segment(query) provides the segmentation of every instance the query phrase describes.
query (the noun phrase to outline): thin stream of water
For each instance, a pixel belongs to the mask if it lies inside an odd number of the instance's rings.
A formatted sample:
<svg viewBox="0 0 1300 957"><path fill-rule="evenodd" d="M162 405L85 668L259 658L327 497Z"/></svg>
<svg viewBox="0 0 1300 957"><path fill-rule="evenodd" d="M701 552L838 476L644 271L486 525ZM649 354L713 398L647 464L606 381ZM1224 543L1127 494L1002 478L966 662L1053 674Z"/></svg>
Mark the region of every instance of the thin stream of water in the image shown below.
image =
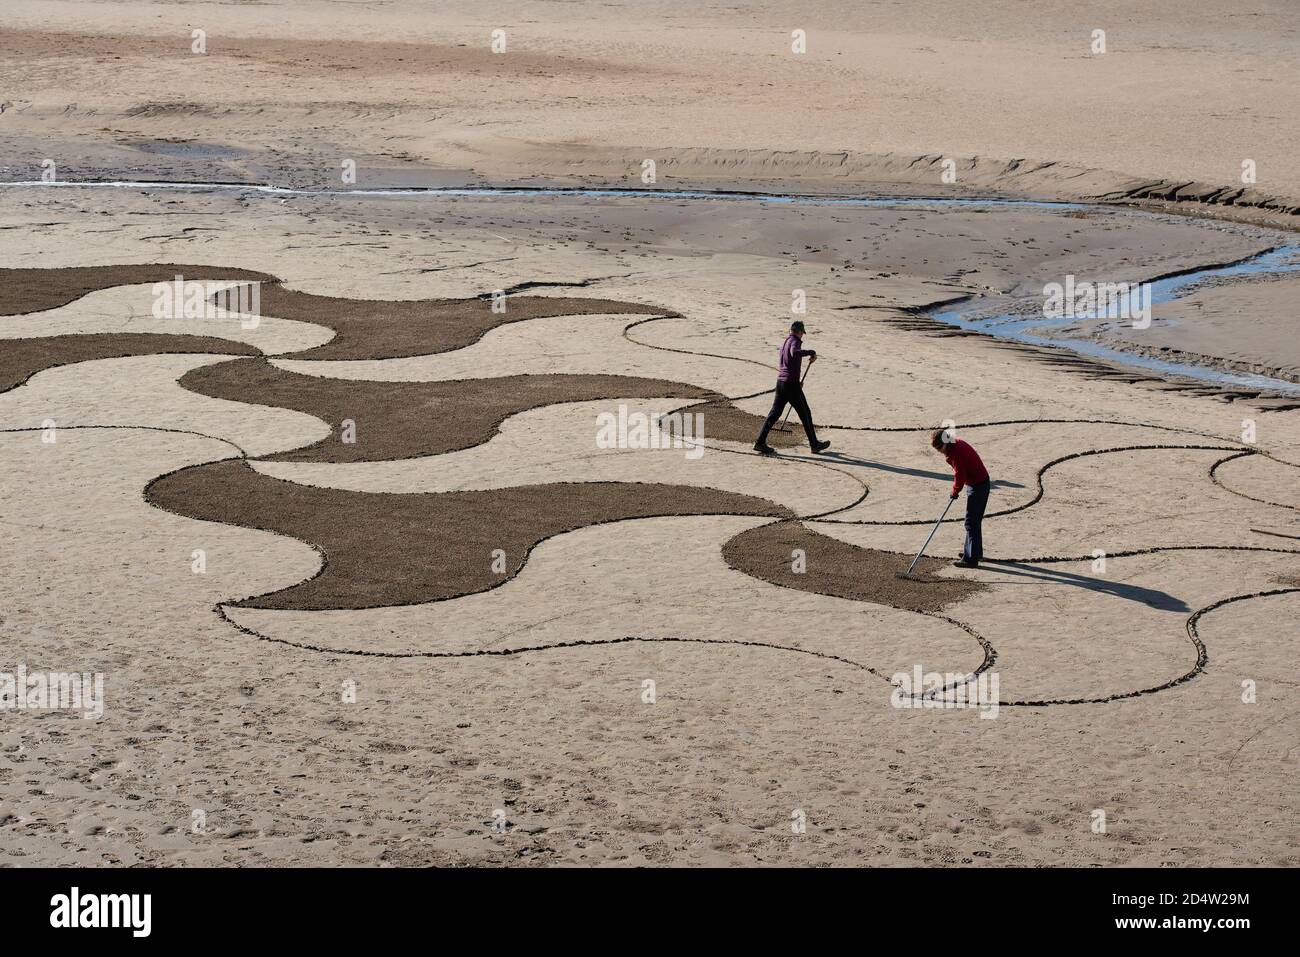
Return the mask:
<svg viewBox="0 0 1300 957"><path fill-rule="evenodd" d="M119 181L68 182L21 181L0 183L0 188L80 188L248 192L281 196L322 197L567 197L726 202L747 202L848 207L900 208L915 207L964 207L1041 208L1055 213L1089 209L1112 212L1115 208L1081 203L1000 198L853 197L766 193L762 192L574 187L417 187L326 189L233 183L145 182ZM1148 357L1086 340L1063 339L1038 335L1036 331L1103 316L1096 314L1058 318L1011 313L985 314L988 306L976 298L955 306L937 307L927 312L929 317L946 324L1021 343L1064 349L1093 358L1117 362L1147 371L1225 385L1300 395L1300 384L1268 376L1219 370L1193 364ZM1152 305L1172 301L1208 282L1251 276L1262 277L1300 271L1300 245L1283 245L1233 265L1213 266L1150 283Z"/></svg>

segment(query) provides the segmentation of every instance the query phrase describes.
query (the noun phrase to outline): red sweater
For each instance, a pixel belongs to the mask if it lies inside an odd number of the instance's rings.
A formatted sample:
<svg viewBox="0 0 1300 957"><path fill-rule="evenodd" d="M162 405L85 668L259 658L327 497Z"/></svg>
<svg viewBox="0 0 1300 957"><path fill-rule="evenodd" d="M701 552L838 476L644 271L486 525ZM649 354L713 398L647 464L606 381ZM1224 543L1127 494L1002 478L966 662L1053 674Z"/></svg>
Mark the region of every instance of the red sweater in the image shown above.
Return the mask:
<svg viewBox="0 0 1300 957"><path fill-rule="evenodd" d="M954 468L955 478L952 492L954 496L960 493L963 486L973 486L989 480L989 475L980 457L973 447L963 440L957 439L950 447L945 455L946 461Z"/></svg>

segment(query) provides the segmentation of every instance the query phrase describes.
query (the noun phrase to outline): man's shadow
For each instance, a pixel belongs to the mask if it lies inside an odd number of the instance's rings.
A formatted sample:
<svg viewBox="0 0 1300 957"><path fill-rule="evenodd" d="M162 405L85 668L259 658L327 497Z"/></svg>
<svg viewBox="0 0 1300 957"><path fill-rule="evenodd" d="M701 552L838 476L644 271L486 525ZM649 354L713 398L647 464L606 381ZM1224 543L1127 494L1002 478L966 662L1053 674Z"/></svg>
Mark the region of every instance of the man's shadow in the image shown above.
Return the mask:
<svg viewBox="0 0 1300 957"><path fill-rule="evenodd" d="M808 461L822 461L829 460L839 462L843 464L873 469L894 474L931 479L951 484L953 479L952 472L939 472L922 469L906 468L863 458L838 451L829 450L819 455L805 454L792 454L787 450L777 450L782 457ZM992 483L993 488L1024 488L1022 484L996 479Z"/></svg>
<svg viewBox="0 0 1300 957"><path fill-rule="evenodd" d="M997 566L997 570L1011 576L1059 584L1067 584L1137 602L1156 609L1183 612L1191 610L1182 600L1158 590L1031 565L1025 563L985 558L983 564ZM804 454L794 455L783 449L782 457L808 461L831 460L846 464L914 477L931 479L951 483L953 475L921 469L910 469L870 460L836 451L828 451L820 455ZM993 487L1024 488L1022 484L994 479ZM959 515L954 521L962 521Z"/></svg>
<svg viewBox="0 0 1300 957"><path fill-rule="evenodd" d="M1103 579L1084 576L1059 570L1040 567L1021 562L984 558L982 565L995 567L996 571L1012 576L1058 584L1067 584L1137 602L1158 610L1185 612L1191 610L1184 601L1159 590Z"/></svg>

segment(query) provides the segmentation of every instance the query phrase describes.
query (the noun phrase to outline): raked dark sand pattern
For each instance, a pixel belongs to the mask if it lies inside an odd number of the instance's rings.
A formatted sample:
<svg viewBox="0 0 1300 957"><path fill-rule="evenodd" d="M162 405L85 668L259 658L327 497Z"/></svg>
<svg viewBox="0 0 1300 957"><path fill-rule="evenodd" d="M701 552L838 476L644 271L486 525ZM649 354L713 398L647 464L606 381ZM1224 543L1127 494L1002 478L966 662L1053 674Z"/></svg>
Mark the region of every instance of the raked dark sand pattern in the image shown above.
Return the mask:
<svg viewBox="0 0 1300 957"><path fill-rule="evenodd" d="M247 607L307 610L366 608L442 600L490 588L515 576L538 541L588 525L653 516L720 514L789 517L788 509L767 500L705 488L644 483L560 483L482 492L395 495L307 487L261 475L239 459L183 469L152 482L145 495L152 504L192 518L272 531L313 544L324 556L320 573L303 583L236 603ZM708 414L712 440L744 441L756 433L762 418L737 409L727 397L689 384L617 375L532 375L434 382L379 382L335 379L288 372L257 356L202 366L182 376L179 385L204 396L306 412L332 425L331 436L313 445L265 457L276 462L370 462L431 456L482 444L512 415L544 405L626 397L701 398L684 411ZM461 349L504 322L564 315L645 314L672 316L669 310L610 300L515 296L498 312L487 299L394 302L339 299L285 290L270 275L206 266L162 265L7 271L8 295L2 306L11 313L53 308L88 292L125 283L254 279L264 282L260 307L266 315L325 325L337 333L329 343L293 355L319 359L394 358ZM900 557L846 545L802 529L799 541L835 551L810 577L788 576L770 552L786 548L791 526L780 524L728 543L728 560L745 572L797 589L933 611L982 587L959 580L898 584L892 574ZM258 353L253 347L213 337L124 333L9 340L0 367L0 386L12 387L43 369L88 359L170 352ZM784 448L798 443L797 423L789 432L772 432L773 443ZM218 306L230 303L225 291L215 295Z"/></svg>
<svg viewBox="0 0 1300 957"><path fill-rule="evenodd" d="M379 461L437 455L486 442L504 419L526 410L552 404L624 397L707 396L715 394L691 385L625 376L548 374L431 382L386 382L325 378L281 370L260 358L199 367L181 378L180 385L204 396L297 410L315 416L336 427L332 436L316 444L269 457L275 460L330 462ZM344 441L341 425L346 419L355 424L355 441Z"/></svg>
<svg viewBox="0 0 1300 957"><path fill-rule="evenodd" d="M575 315L637 314L674 315L671 311L645 305L594 298L574 298L513 295L494 299L491 293L468 299L398 301L350 299L320 296L285 288L277 283L262 287L260 305L264 315L325 326L335 331L335 337L323 345L293 354L295 359L330 360L381 359L410 357L464 348L479 340L486 332L503 325L531 319ZM217 293L213 300L220 306L239 294L237 288Z"/></svg>
<svg viewBox="0 0 1300 957"><path fill-rule="evenodd" d="M637 482L564 482L479 491L414 494L374 493L301 485L256 472L242 456L161 475L145 491L150 504L192 518L270 531L309 543L321 554L321 568L306 580L261 595L230 598L239 607L304 611L360 609L421 604L481 592L515 577L538 542L591 525L658 516L743 515L777 519L736 535L722 546L722 556L733 569L782 587L932 615L987 588L982 582L937 575L944 563L927 557L912 578L899 577L909 556L848 543L813 530L776 502L712 488ZM686 401L679 408L708 415L710 441L749 443L762 418L737 407L733 398L695 385L633 376L553 374L426 382L385 382L310 376L279 369L249 346L212 337L123 332L8 340L0 383L14 386L42 369L89 359L168 352L221 352L249 356L199 367L180 377L179 385L203 396L304 412L331 425L331 436L314 444L264 457L269 461L320 463L379 462L435 456L484 444L513 414L560 403L631 397L667 397ZM672 317L665 309L609 300L515 297L499 312L486 300L355 301L283 290L274 277L254 274L264 285L263 312L279 318L316 322L336 331L330 343L292 355L328 359L397 358L462 348L502 322L563 315L647 314ZM166 281L177 275L210 281L251 278L246 271L168 264L64 270L11 270L6 309L47 308L119 282ZM771 436L778 447L798 445L802 438L797 422ZM1193 677L1204 665L1204 650L1193 634L1200 656L1193 669L1166 686ZM799 554L805 567L795 570L790 557ZM855 501L820 518L853 509Z"/></svg>
<svg viewBox="0 0 1300 957"><path fill-rule="evenodd" d="M43 269L37 268L0 268L0 316L25 314L49 310L68 304L92 292L123 285L146 284L173 281L178 274L191 281L240 281L277 282L276 277L260 272L239 268L189 264L162 263L158 264L133 264Z"/></svg>
<svg viewBox="0 0 1300 957"><path fill-rule="evenodd" d="M562 483L473 492L394 495L308 487L258 474L244 461L230 460L181 470L151 484L145 496L150 503L191 518L264 529L310 542L325 558L317 576L286 589L236 602L236 606L298 610L326 610L404 605L455 598L503 584L520 570L538 541L589 525L666 515L730 514L780 517L788 511L764 499L701 488L632 483Z"/></svg>
<svg viewBox="0 0 1300 957"><path fill-rule="evenodd" d="M434 382L341 379L287 372L249 346L212 337L132 333L13 339L4 343L16 377L86 359L179 351L226 354L177 377L185 391L239 405L295 410L329 424L327 439L258 459L226 441L201 454L229 457L141 479L144 500L184 529L184 549L213 542L215 569L231 561L218 528L258 529L287 550L284 574L268 571L207 593L216 624L257 663L263 655L351 673L355 661L393 668L427 667L430 693L439 695L437 672L464 667L491 686L495 667L527 675L550 667L574 678L658 654L702 668L737 658L773 676L815 674L829 696L846 690L867 706L888 699L894 639L936 649L960 677L1012 668L999 703L1016 713L1058 714L1168 696L1187 685L1202 689L1224 643L1234 618L1299 591L1286 575L1263 587L1181 609L1161 590L1103 582L1088 609L1104 615L1132 601L1152 627L1147 643L1169 650L1138 656L1139 667L1091 678L1092 643L1052 650L1071 666L1025 693L1026 642L1054 638L980 624L990 601L1009 594L1026 605L1024 622L1051 619L1033 591L1012 592L1016 573L1090 584L1071 570L1090 560L1084 547L991 564L976 580L950 569L941 557L923 560L914 579L898 578L927 520L896 504L872 512L875 477L906 473L915 487L936 479L937 462L900 468L899 450L923 441L927 422L845 416L846 425L824 427L843 454L809 456L797 423L772 437L784 454L764 461L748 452L767 396L729 396L701 384L619 375L518 375ZM470 451L507 436L501 425L512 416L578 401L617 403L625 398L656 398L662 408L704 413L710 462L813 476L828 468L858 479L861 490L817 516L771 499L694 484L602 480L531 483L474 491L379 493L329 487L330 470L427 459L435 475L439 455ZM1271 476L1293 470L1284 460L1224 440L1197 441L1195 431L1083 418L1105 449L1137 447L1153 457L1200 455L1193 480L1254 508L1272 508ZM1071 470L1116 459L1068 442L1051 453L1028 445L1028 466L999 489L998 510L1050 528L1059 484L1076 481ZM379 334L374 355L404 355L415 345L379 303L357 305L373 322L351 324L335 299L336 358L364 358L365 328ZM643 574L642 563L674 589L659 602L588 606L589 581L602 575ZM732 529L706 545L716 556L715 583L731 590L722 618L710 618L693 588L701 542L672 538L715 518ZM1273 563L1300 553L1294 542L1274 537L1265 545L1198 543L1115 552L1203 563L1230 549ZM644 544L603 565L597 551L572 569L580 577L537 603L561 554L569 561L595 541L618 542L625 537ZM966 425L995 449L1025 433L1048 441L1069 422L1010 419ZM412 313L431 341L450 346L437 330L480 304L458 301L443 311L432 301ZM751 594L754 607L784 628L747 633L736 597ZM520 594L531 604L522 622L474 617L479 609L507 609ZM316 469L300 483L257 471L259 460ZM655 624L679 602L696 617L684 627ZM676 550L697 554L688 574L673 580ZM354 422L356 442L342 442L340 424ZM587 314L619 314L608 300ZM1072 609L1068 587L1052 593ZM1267 460L1265 471L1237 458ZM1175 618L1150 617L1165 605Z"/></svg>
<svg viewBox="0 0 1300 957"><path fill-rule="evenodd" d="M837 4L825 30L769 0L701 17L655 4L547 3L545 16L488 24L481 4L354 3L84 4L21 0L1 31L1 265L0 305L0 354L28 350L0 394L0 579L0 666L104 672L105 717L0 714L0 866L855 866L1300 867L1300 688L1294 669L1300 605L1300 408L1232 371L1297 376L1289 278L1224 280L1154 308L1149 330L1075 328L1070 338L1174 359L1191 378L968 334L934 318L937 303L1027 309L1046 282L1136 280L1207 270L1294 243L1300 210L1295 161L1295 4L1207 1L1107 4L1100 22L1081 22L1076 4ZM950 476L925 434L948 419L976 446L996 479L980 570L956 570L963 503L953 504L913 582L897 578L946 504ZM751 452L795 290L807 293L810 404L833 455L812 456L795 421L770 458ZM150 285L184 278L260 285L262 326L150 317ZM704 456L593 444L593 418L622 405L652 414L689 407L704 416ZM896 707L890 677L919 667L953 676L953 690L996 677L999 715ZM500 399L472 391L538 372L563 376ZM420 414L386 407L385 381L402 378ZM238 340L176 355L171 333ZM499 525L500 542L459 527L459 512ZM807 54L789 56L795 26L809 27ZM349 384L304 385L275 367ZM495 26L509 30L509 53L489 49Z"/></svg>
<svg viewBox="0 0 1300 957"><path fill-rule="evenodd" d="M91 333L20 339L0 339L0 393L13 389L43 370L78 362L140 355L202 353L253 356L260 352L256 348L231 340L205 336L143 333Z"/></svg>
<svg viewBox="0 0 1300 957"><path fill-rule="evenodd" d="M723 557L730 566L762 580L785 587L859 601L873 602L920 613L935 613L989 587L983 583L963 578L936 577L948 562L928 556L919 561L910 578L904 576L912 557L858 546L813 531L801 522L787 521L766 524L735 536L723 545ZM802 552L801 567L797 569L791 556Z"/></svg>

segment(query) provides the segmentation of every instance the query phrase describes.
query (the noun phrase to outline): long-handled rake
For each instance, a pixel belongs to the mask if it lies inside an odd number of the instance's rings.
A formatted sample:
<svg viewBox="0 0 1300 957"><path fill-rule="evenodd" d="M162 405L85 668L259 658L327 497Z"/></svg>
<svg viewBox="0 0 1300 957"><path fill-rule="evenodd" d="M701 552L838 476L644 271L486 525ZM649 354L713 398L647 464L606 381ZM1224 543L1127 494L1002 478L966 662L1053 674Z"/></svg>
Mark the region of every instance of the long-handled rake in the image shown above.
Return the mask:
<svg viewBox="0 0 1300 957"><path fill-rule="evenodd" d="M786 432L790 431L786 426L791 412L793 408L793 404L788 404L786 413L781 425L776 431ZM813 363L810 361L808 365L804 370L799 383L802 389L803 384L811 370Z"/></svg>
<svg viewBox="0 0 1300 957"><path fill-rule="evenodd" d="M920 550L909 566L906 572L895 572L896 577L910 579L915 566L920 560L935 534L938 530L952 504L957 499L950 497L942 513L927 537Z"/></svg>

